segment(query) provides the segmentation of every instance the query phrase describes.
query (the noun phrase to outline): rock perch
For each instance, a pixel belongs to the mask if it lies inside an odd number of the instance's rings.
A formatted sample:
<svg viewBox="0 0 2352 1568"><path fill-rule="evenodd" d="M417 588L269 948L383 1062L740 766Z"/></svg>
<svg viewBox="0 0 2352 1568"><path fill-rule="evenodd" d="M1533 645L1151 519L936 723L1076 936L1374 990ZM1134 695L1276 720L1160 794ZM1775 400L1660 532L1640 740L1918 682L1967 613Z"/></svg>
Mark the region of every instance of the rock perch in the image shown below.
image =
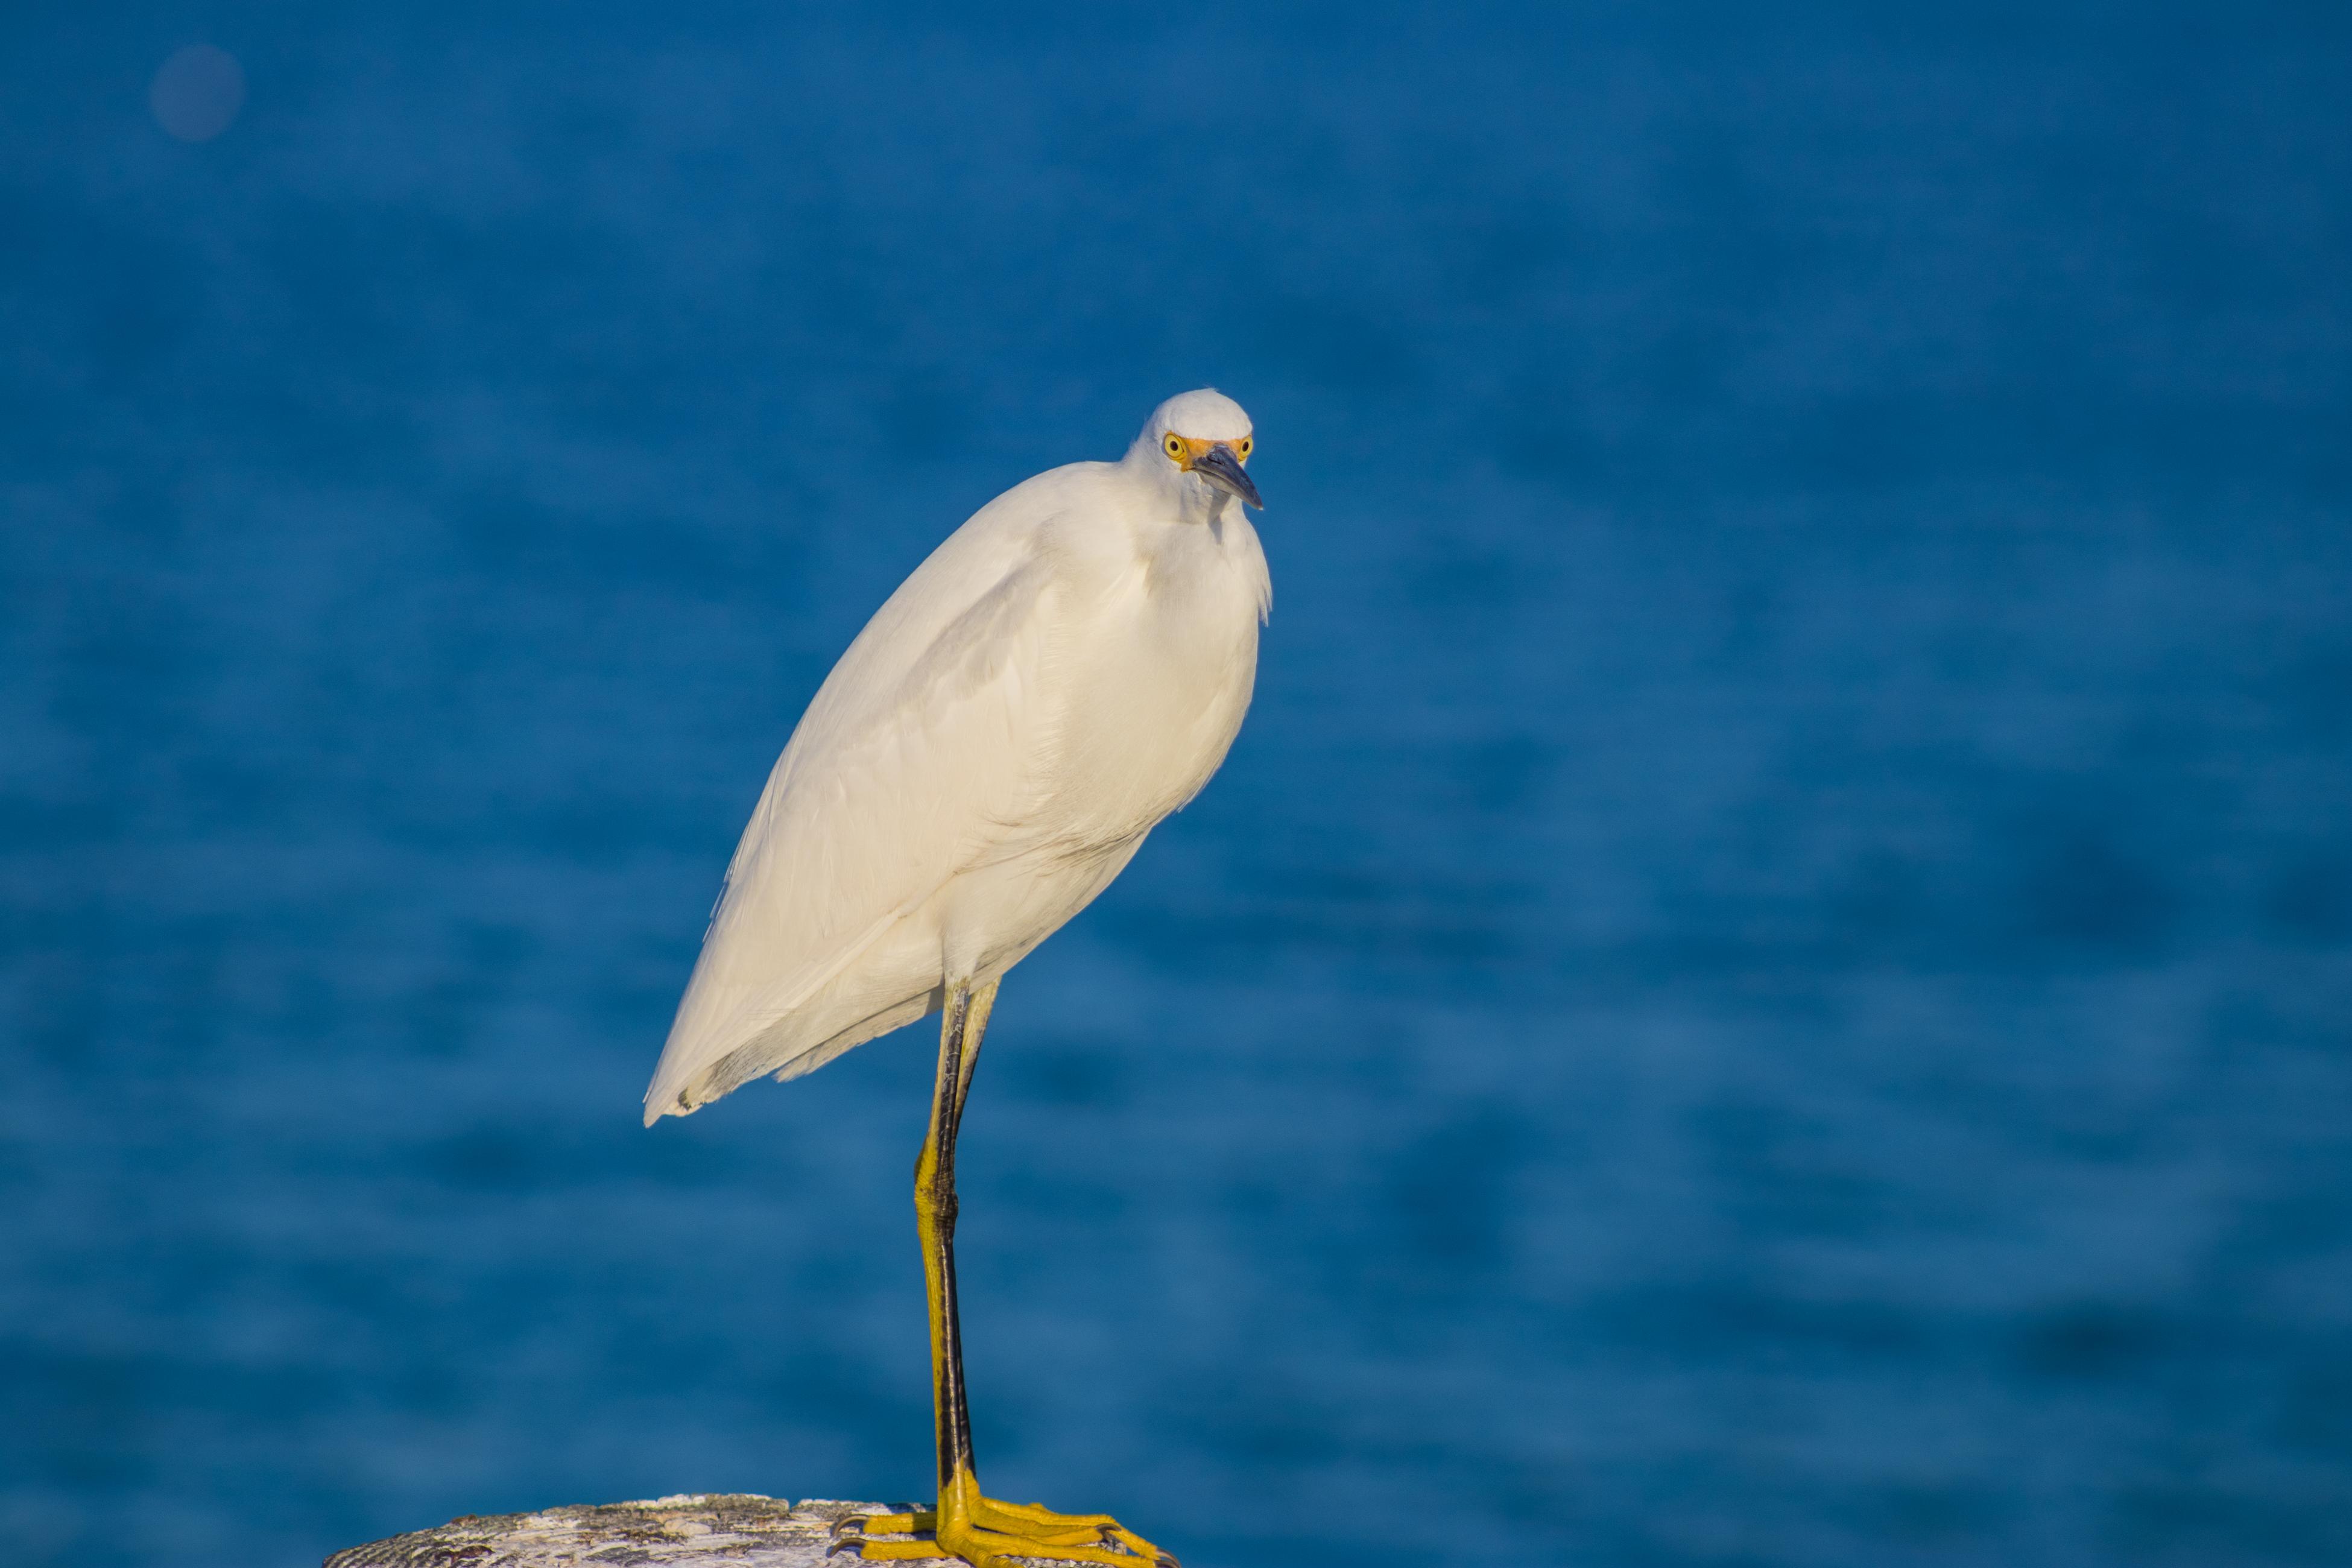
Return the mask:
<svg viewBox="0 0 2352 1568"><path fill-rule="evenodd" d="M907 1510L910 1505L821 1500L793 1502L752 1494L678 1495L644 1502L563 1507L521 1514L465 1517L441 1526L340 1551L326 1559L325 1568L641 1568L675 1564L701 1568L824 1568L834 1524L845 1516ZM832 1568L841 1568L856 1560L847 1552L832 1560Z"/></svg>

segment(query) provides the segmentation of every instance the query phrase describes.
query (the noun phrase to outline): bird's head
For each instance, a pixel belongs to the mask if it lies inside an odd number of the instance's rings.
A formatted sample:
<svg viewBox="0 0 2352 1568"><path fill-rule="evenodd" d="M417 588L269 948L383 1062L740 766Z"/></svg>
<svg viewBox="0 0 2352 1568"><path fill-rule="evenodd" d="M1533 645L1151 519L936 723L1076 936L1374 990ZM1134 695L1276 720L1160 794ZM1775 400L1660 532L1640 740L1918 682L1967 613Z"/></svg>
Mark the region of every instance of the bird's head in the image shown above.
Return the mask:
<svg viewBox="0 0 2352 1568"><path fill-rule="evenodd" d="M1239 404L1213 389L1200 389L1173 396L1155 410L1130 450L1129 461L1142 467L1181 492L1188 492L1207 510L1223 495L1235 496L1251 507L1264 507L1258 490L1244 468L1254 449L1253 426Z"/></svg>

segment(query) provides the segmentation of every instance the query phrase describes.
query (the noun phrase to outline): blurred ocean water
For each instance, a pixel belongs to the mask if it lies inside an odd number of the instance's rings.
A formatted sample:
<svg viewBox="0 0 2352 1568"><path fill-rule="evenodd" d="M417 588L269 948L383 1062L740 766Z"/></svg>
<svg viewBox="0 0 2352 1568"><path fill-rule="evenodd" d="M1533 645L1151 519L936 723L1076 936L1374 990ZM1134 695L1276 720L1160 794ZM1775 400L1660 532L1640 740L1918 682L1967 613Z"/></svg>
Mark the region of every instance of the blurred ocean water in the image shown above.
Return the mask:
<svg viewBox="0 0 2352 1568"><path fill-rule="evenodd" d="M1255 711L1226 769L1104 899L1008 982L964 1139L965 1303L982 1474L1000 1494L1118 1511L1192 1563L2320 1563L2352 1551L2352 150L2341 111L2352 21L2322 6L1972 6L1962 18L1693 5L1417 11L417 8L371 17L263 6L31 7L0 52L0 1556L26 1564L282 1565L456 1514L703 1489L907 1497L931 1473L920 1282L908 1192L935 1042L919 1028L647 1133L636 1106L737 831L803 703L872 607L965 514L1037 468L1118 451L1159 397L1208 382L1254 412L1276 595Z"/></svg>

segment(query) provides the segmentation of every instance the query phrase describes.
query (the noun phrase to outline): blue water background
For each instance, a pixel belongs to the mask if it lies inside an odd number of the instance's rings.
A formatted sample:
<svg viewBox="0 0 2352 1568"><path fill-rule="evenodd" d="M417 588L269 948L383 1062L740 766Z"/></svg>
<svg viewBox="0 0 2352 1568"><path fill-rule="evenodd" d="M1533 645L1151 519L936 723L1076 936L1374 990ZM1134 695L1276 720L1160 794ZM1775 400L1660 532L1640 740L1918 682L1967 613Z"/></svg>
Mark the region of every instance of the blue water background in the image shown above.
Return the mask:
<svg viewBox="0 0 2352 1568"><path fill-rule="evenodd" d="M964 1135L964 1309L983 1475L998 1493L1118 1511L1193 1564L2257 1564L2352 1562L2352 12L2319 5L1538 5L1461 16L1413 9L219 5L14 9L0 70L0 1553L22 1565L279 1565L456 1514L706 1489L905 1498L930 1474L924 1326L908 1186L935 1048L925 1028L646 1132L636 1107L726 858L773 755L832 659L899 577L981 501L1043 466L1119 451L1158 398L1211 382L1255 415L1276 599L1252 717L1225 770L1104 899L1009 980ZM247 105L215 142L173 142L147 110L156 67L198 39L244 62Z"/></svg>

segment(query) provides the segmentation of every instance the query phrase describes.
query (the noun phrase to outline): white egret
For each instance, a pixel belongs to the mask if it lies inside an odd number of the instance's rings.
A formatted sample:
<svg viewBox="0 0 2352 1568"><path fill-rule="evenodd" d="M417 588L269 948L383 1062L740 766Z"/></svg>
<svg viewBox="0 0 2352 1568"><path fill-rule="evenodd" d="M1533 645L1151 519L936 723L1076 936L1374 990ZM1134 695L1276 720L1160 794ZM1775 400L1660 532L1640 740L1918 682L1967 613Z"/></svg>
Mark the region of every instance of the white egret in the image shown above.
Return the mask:
<svg viewBox="0 0 2352 1568"><path fill-rule="evenodd" d="M1073 463L1027 479L975 513L898 588L835 664L784 748L746 829L646 1100L646 1121L689 1112L760 1075L803 1076L870 1038L939 1010L944 1016L931 1117L916 1171L916 1206L926 1269L934 1380L939 1494L935 1510L868 1518L845 1540L870 1560L954 1555L984 1568L1021 1556L1125 1565L1171 1557L1107 1516L1067 1514L983 1498L976 1479L964 1391L953 1253L955 1140L990 1011L1003 973L1104 889L1160 820L1193 797L1223 761L1248 707L1271 585L1260 543L1240 504L1262 504L1247 473L1254 427L1237 403L1201 389L1161 404L1121 461Z"/></svg>

